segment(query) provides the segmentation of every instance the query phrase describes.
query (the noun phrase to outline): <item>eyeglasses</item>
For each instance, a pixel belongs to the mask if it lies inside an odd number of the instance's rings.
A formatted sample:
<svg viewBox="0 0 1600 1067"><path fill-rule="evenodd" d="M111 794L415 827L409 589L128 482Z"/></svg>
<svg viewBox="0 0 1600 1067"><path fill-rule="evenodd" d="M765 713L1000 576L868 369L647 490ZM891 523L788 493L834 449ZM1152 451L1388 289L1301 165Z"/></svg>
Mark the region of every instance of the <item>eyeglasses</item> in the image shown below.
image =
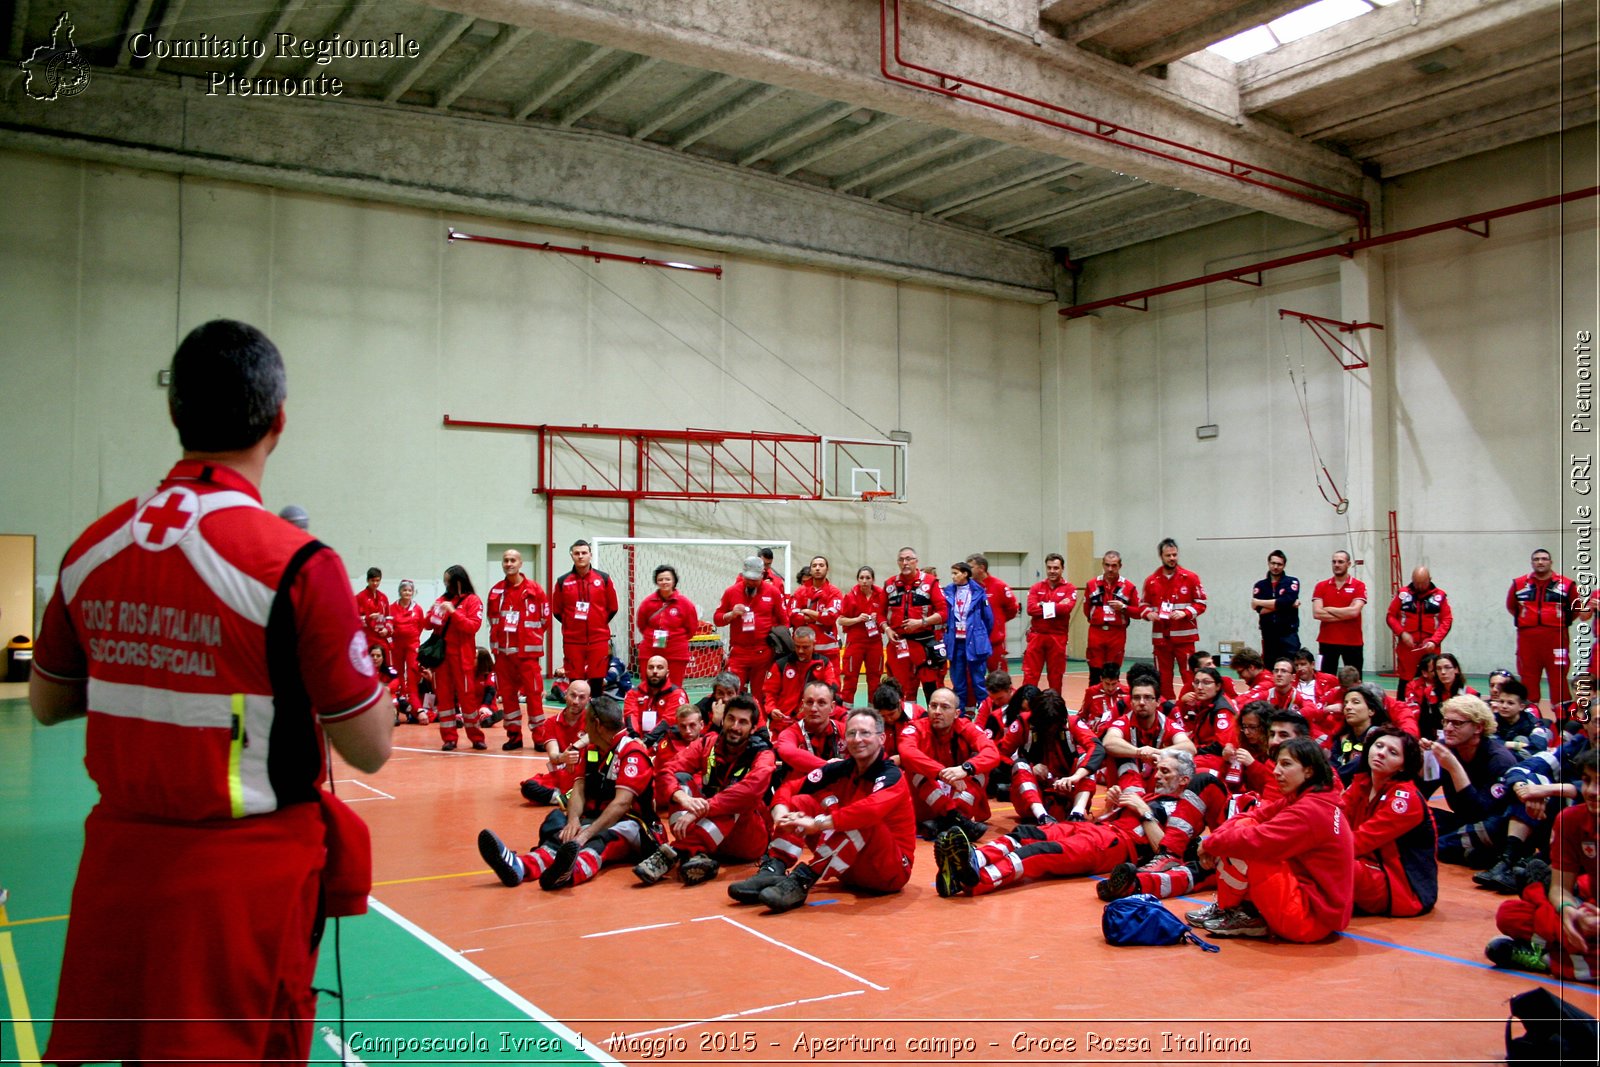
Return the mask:
<svg viewBox="0 0 1600 1067"><path fill-rule="evenodd" d="M1443 718L1443 726L1447 728L1452 727L1462 727L1470 724L1472 720L1448 718Z"/></svg>
<svg viewBox="0 0 1600 1067"><path fill-rule="evenodd" d="M847 739L864 739L875 738L880 736L876 731L866 730L850 730L845 735Z"/></svg>

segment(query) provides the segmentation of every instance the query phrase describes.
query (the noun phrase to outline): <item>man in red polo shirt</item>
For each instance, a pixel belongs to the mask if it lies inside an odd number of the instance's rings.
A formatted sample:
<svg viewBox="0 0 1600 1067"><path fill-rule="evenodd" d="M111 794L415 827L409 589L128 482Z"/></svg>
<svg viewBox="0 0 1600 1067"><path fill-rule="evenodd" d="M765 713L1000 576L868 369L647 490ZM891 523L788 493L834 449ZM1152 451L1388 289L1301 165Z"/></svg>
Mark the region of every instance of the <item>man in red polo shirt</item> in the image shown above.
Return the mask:
<svg viewBox="0 0 1600 1067"><path fill-rule="evenodd" d="M1028 597L1027 613L1031 621L1023 661L1023 685L1037 685L1042 675L1047 672L1051 688L1064 693L1065 666L1071 613L1077 602L1077 591L1074 585L1064 579L1064 558L1058 553L1050 553L1045 558L1046 579L1031 586Z"/></svg>
<svg viewBox="0 0 1600 1067"><path fill-rule="evenodd" d="M1313 617L1322 622L1318 639L1322 673L1335 674L1341 662L1362 670L1364 661L1364 639L1362 629L1362 613L1367 600L1367 591L1364 582L1350 575L1351 555L1343 550L1337 550L1332 555L1332 577L1317 583L1313 593Z"/></svg>

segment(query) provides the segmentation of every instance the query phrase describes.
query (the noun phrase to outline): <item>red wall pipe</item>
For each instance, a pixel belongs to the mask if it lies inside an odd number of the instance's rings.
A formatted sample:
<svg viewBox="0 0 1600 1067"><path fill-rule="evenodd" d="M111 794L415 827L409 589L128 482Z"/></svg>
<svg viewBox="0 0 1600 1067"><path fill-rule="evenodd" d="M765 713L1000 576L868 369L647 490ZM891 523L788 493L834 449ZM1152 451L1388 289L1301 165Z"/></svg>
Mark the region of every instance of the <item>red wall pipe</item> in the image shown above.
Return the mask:
<svg viewBox="0 0 1600 1067"><path fill-rule="evenodd" d="M1069 318L1076 318L1098 309L1115 306L1131 307L1131 302L1221 281L1238 281L1248 275L1336 255L1348 257L1361 250L1404 241L1450 229L1463 229L1474 223L1540 209L1571 201L1600 195L1600 186L1597 186L1460 217L1441 222L1243 266L1198 277L1061 309L1059 314Z"/></svg>
<svg viewBox="0 0 1600 1067"><path fill-rule="evenodd" d="M555 245L549 242L538 243L464 233L449 228L446 242L468 241L592 258L597 261L606 260L694 272L710 273L720 278L723 272L722 266L706 266L598 251L587 246L575 247Z"/></svg>
<svg viewBox="0 0 1600 1067"><path fill-rule="evenodd" d="M1100 119L951 72L906 61L901 51L900 0L880 0L880 63L882 76L891 81L1006 113L1057 129L1113 144L1171 162L1269 190L1350 216L1356 220L1362 237L1367 234L1370 221L1370 205L1362 198L1187 144ZM1021 110L959 91L967 84L1002 97L1092 124L1094 129L1084 129L1059 120ZM929 85L892 73L889 60L891 39L894 60L899 66L942 79L940 85ZM1166 151L1121 139L1122 134L1199 156L1200 160L1183 158ZM1251 175L1265 175L1277 181L1268 181Z"/></svg>

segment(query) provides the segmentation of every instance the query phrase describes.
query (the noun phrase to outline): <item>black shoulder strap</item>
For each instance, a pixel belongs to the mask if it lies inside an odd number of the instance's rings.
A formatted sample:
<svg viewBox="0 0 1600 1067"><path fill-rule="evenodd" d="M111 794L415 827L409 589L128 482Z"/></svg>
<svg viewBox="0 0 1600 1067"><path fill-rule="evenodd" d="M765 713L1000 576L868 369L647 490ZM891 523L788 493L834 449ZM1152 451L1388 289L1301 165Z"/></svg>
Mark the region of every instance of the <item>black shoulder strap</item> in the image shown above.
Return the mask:
<svg viewBox="0 0 1600 1067"><path fill-rule="evenodd" d="M316 730L312 728L311 702L299 669L298 638L292 590L299 573L313 556L328 546L313 539L299 548L286 564L273 599L266 629L266 655L275 711L269 742L268 775L280 806L315 799L316 781L322 763Z"/></svg>

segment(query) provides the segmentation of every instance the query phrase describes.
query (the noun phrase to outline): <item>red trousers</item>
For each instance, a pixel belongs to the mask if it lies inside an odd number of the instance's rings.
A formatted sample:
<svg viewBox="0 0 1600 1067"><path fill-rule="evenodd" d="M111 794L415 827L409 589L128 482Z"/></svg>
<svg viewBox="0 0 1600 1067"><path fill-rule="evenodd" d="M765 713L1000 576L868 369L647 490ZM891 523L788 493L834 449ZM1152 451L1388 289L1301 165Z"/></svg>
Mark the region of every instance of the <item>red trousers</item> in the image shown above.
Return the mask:
<svg viewBox="0 0 1600 1067"><path fill-rule="evenodd" d="M1304 943L1319 941L1335 932L1309 915L1298 881L1286 863L1255 860L1247 865L1241 861L1225 858L1218 867L1218 906L1231 909L1247 899L1255 906L1271 933L1286 940Z"/></svg>
<svg viewBox="0 0 1600 1067"><path fill-rule="evenodd" d="M563 643L563 666L568 680L584 679L588 680L605 679L610 663L609 641L585 643Z"/></svg>
<svg viewBox="0 0 1600 1067"><path fill-rule="evenodd" d="M1194 641L1179 643L1158 640L1153 643L1153 651L1161 681L1161 698L1170 700L1177 698L1173 686L1174 666L1180 672L1184 686L1192 685L1193 673L1187 662L1197 646Z"/></svg>
<svg viewBox="0 0 1600 1067"><path fill-rule="evenodd" d="M1033 803L1042 804L1050 815L1063 820L1072 810L1079 794L1086 794L1092 799L1098 785L1092 775L1081 781L1067 794L1042 789L1031 765L1020 759L1014 764L1011 781L1011 793L1015 807L1020 814L1031 812Z"/></svg>
<svg viewBox="0 0 1600 1067"><path fill-rule="evenodd" d="M1573 952L1566 946L1561 923L1555 908L1550 904L1543 885L1535 882L1524 889L1521 898L1505 900L1496 912L1496 924L1501 933L1523 941L1542 940L1549 948L1551 973L1559 977L1594 983L1600 975L1600 943L1592 943L1581 953Z"/></svg>
<svg viewBox="0 0 1600 1067"><path fill-rule="evenodd" d="M1567 673L1569 665L1567 630L1552 626L1540 626L1517 630L1517 667L1521 682L1528 688L1530 704L1537 705L1541 697L1541 676L1548 677L1550 685L1550 698L1552 705L1566 701L1570 698L1567 683Z"/></svg>
<svg viewBox="0 0 1600 1067"><path fill-rule="evenodd" d="M882 638L853 642L847 641L843 649L841 681L841 695L846 704L853 704L862 669L865 667L869 698L881 680L884 672L884 650Z"/></svg>
<svg viewBox="0 0 1600 1067"><path fill-rule="evenodd" d="M873 891L886 892L898 891L909 881L911 870L910 857L902 856L892 833L884 822L867 828L847 831L834 830L814 836L808 841L793 833L778 834L772 838L767 852L788 865L802 860L807 843L814 848L820 878L836 878L845 884Z"/></svg>
<svg viewBox="0 0 1600 1067"><path fill-rule="evenodd" d="M764 678L774 658L771 650L764 644L756 648L736 649L730 655L726 669L736 675L742 683L749 687L751 695L760 703L764 700Z"/></svg>
<svg viewBox="0 0 1600 1067"><path fill-rule="evenodd" d="M508 738L521 738L524 718L521 699L525 697L529 716L541 716L543 704L543 677L538 654L502 654L495 655L496 693L500 697L504 714L503 722Z"/></svg>
<svg viewBox="0 0 1600 1067"><path fill-rule="evenodd" d="M1060 823L1042 828L1020 827L1011 834L979 848L978 852L982 865L974 895L984 894L1028 879L1048 876L1061 877L1107 873L1119 863L1133 861L1136 857L1135 849L1127 838L1108 827L1095 823Z"/></svg>
<svg viewBox="0 0 1600 1067"><path fill-rule="evenodd" d="M759 810L698 819L683 835L676 838L674 843L679 849L688 853L708 853L721 862L746 862L756 860L766 851L770 836L770 827L764 810Z"/></svg>
<svg viewBox="0 0 1600 1067"><path fill-rule="evenodd" d="M454 655L448 655L435 671L436 706L441 739L445 742L456 742L459 737L458 729L464 722L469 742L480 743L486 739L480 725L480 709L476 706L475 677L470 667L463 675L460 662Z"/></svg>
<svg viewBox="0 0 1600 1067"><path fill-rule="evenodd" d="M985 775L970 775L955 785L948 784L936 777L929 778L914 773L909 776L914 805L915 817L918 821L927 821L951 813L978 820L986 819L989 813L985 788Z"/></svg>
<svg viewBox="0 0 1600 1067"><path fill-rule="evenodd" d="M1042 675L1048 674L1050 686L1058 692L1065 692L1064 683L1067 647L1067 634L1035 633L1030 631L1027 636L1023 660L1023 685L1037 685Z"/></svg>
<svg viewBox="0 0 1600 1067"><path fill-rule="evenodd" d="M1119 664L1124 663L1127 632L1125 627L1116 627L1106 628L1098 626L1091 626L1088 632L1086 650L1086 660L1092 672L1107 663Z"/></svg>
<svg viewBox="0 0 1600 1067"><path fill-rule="evenodd" d="M409 698L413 710L421 710L421 695L418 688L418 683L421 677L421 669L417 657L418 644L414 641L406 643L396 638L393 645L394 659L392 665L399 674L401 681L401 692Z"/></svg>
<svg viewBox="0 0 1600 1067"><path fill-rule="evenodd" d="M931 682L937 685L943 681L944 673L943 667L936 670L926 666L926 650L920 643L913 641L897 641L890 639L885 653L888 672L900 686L907 699L914 699L921 683Z"/></svg>

